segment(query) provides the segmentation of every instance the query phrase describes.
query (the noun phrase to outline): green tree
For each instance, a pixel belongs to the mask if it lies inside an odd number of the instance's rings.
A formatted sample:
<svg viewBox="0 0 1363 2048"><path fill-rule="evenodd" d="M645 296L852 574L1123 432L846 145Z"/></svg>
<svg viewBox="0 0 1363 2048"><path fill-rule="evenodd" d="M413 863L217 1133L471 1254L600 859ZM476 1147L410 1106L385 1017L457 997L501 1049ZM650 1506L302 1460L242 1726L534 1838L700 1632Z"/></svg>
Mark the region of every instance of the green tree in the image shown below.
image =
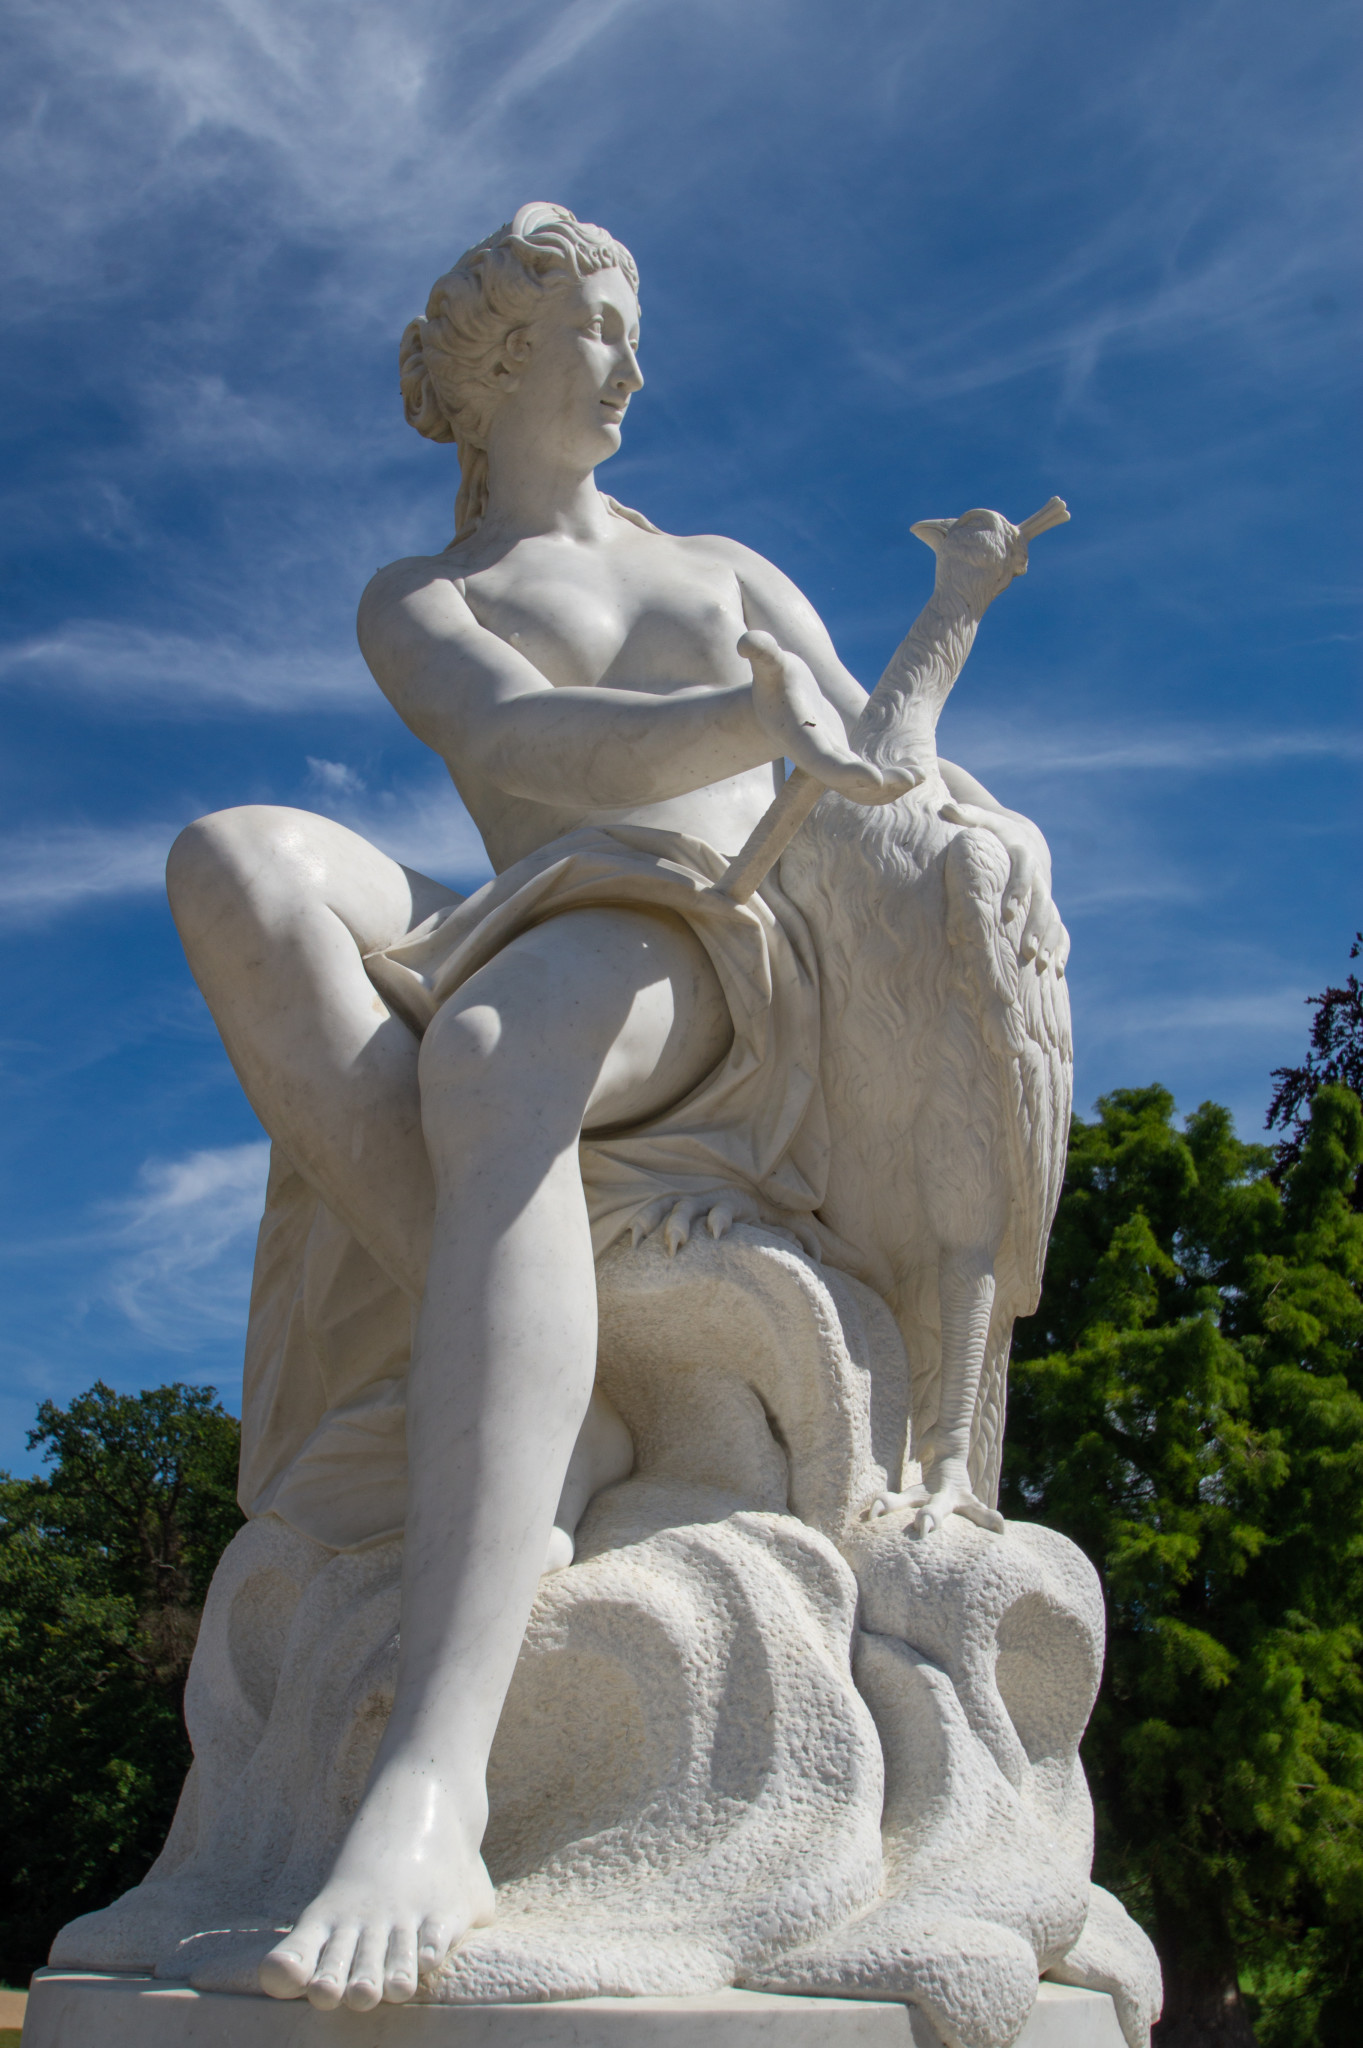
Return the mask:
<svg viewBox="0 0 1363 2048"><path fill-rule="evenodd" d="M1331 986L1306 1001L1314 1010L1307 1056L1298 1066L1274 1069L1275 1090L1266 1119L1268 1129L1280 1128L1284 1134L1276 1148L1276 1171L1281 1174L1300 1160L1312 1100L1322 1085L1339 1082L1363 1098L1363 988L1357 975L1350 972L1342 986ZM1363 1173L1361 1169L1354 1186L1354 1206L1363 1210ZM1359 932L1350 950L1350 959L1357 959L1363 951L1363 932Z"/></svg>
<svg viewBox="0 0 1363 2048"><path fill-rule="evenodd" d="M44 1450L49 1476L23 1480L0 1474L0 1781L0 1979L19 1983L44 1959L53 1934L67 1918L107 1903L143 1875L164 1839L190 1758L182 1717L183 1688L207 1586L218 1557L242 1519L235 1500L238 1426L208 1390L177 1384L126 1397L99 1383L64 1410L45 1401L29 1443Z"/></svg>
<svg viewBox="0 0 1363 2048"><path fill-rule="evenodd" d="M1103 1098L1095 1122L1076 1121L1041 1307L1018 1331L1005 1470L1004 1509L1064 1529L1100 1567L1110 1615L1107 1674L1083 1752L1098 1815L1098 1873L1151 1928L1165 1971L1167 2048L1260 2041L1281 2048L1354 2041L1363 1975L1351 1954L1363 1947L1363 1226L1350 1201L1363 1156L1363 1110L1352 1091L1330 1083L1315 1089L1298 1159L1275 1185L1269 1148L1238 1142L1227 1111L1206 1103L1177 1130L1172 1096L1156 1086Z"/></svg>

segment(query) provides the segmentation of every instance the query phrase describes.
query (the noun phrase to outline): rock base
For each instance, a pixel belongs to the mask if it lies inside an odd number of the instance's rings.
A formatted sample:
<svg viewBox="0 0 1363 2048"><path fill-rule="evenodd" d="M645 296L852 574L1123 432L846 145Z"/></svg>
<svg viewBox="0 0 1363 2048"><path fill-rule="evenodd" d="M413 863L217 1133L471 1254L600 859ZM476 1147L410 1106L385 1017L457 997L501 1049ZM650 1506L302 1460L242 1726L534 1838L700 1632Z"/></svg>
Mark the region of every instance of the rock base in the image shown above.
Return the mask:
<svg viewBox="0 0 1363 2048"><path fill-rule="evenodd" d="M918 2010L896 2003L727 1991L678 1998L592 1999L524 2004L382 2007L369 2014L316 2012L306 2004L195 1991L188 1986L139 1977L52 1970L38 1973L32 1984L22 2048L228 2048L449 2048L941 2048L940 2038ZM1106 1994L1042 1983L1035 2008L1013 2048L1124 2048L1113 2002Z"/></svg>

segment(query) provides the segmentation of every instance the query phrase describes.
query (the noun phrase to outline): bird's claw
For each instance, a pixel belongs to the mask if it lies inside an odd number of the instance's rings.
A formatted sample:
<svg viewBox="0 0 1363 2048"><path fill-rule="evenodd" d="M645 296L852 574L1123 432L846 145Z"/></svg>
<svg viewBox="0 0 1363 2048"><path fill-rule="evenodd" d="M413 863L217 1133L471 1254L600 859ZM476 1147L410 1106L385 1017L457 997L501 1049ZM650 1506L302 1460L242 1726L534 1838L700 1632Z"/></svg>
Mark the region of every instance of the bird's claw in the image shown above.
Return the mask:
<svg viewBox="0 0 1363 2048"><path fill-rule="evenodd" d="M879 1520L892 1513L921 1506L928 1500L928 1489L919 1483L901 1492L886 1488L879 1491L863 1511L863 1520Z"/></svg>
<svg viewBox="0 0 1363 2048"><path fill-rule="evenodd" d="M925 1497L909 1527L910 1533L921 1538L944 1528L952 1514L959 1514L974 1524L995 1533L1004 1533L1004 1519L999 1512L978 1499L965 1473L963 1463L953 1460L931 1472L922 1491Z"/></svg>

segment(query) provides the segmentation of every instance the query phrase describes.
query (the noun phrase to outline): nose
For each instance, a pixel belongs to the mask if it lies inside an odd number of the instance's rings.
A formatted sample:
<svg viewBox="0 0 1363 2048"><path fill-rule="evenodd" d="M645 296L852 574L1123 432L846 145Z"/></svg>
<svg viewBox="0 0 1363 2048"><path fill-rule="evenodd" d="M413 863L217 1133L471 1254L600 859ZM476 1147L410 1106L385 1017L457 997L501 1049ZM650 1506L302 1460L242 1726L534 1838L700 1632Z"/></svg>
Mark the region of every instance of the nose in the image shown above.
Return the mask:
<svg viewBox="0 0 1363 2048"><path fill-rule="evenodd" d="M613 386L629 395L643 387L644 380L640 370L634 345L626 339L622 342L623 359L612 381Z"/></svg>

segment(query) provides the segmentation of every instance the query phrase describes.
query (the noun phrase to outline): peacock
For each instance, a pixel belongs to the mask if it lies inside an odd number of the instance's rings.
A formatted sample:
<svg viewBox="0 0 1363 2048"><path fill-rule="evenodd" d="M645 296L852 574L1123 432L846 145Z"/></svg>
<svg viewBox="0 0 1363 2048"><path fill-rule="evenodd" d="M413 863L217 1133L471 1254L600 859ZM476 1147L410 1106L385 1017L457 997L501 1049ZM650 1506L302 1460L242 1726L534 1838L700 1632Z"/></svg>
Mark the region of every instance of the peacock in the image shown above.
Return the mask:
<svg viewBox="0 0 1363 2048"><path fill-rule="evenodd" d="M806 916L818 951L822 989L822 1075L830 1124L831 1170L820 1218L832 1254L888 1300L905 1340L911 1374L911 1446L924 1474L912 1527L924 1536L955 1511L988 1528L1003 1529L997 1506L1012 1323L1036 1309L1048 1236L1062 1185L1072 1097L1072 1046L1065 962L1069 942L1050 902L1046 843L1030 821L954 799L939 769L935 726L989 603L1027 566L1028 540L1069 516L1058 498L1019 527L985 509L912 527L937 555L934 594L881 677L852 741L876 765L914 774L911 791L883 808L861 806L794 774L724 884L741 901L780 853L779 886Z"/></svg>

